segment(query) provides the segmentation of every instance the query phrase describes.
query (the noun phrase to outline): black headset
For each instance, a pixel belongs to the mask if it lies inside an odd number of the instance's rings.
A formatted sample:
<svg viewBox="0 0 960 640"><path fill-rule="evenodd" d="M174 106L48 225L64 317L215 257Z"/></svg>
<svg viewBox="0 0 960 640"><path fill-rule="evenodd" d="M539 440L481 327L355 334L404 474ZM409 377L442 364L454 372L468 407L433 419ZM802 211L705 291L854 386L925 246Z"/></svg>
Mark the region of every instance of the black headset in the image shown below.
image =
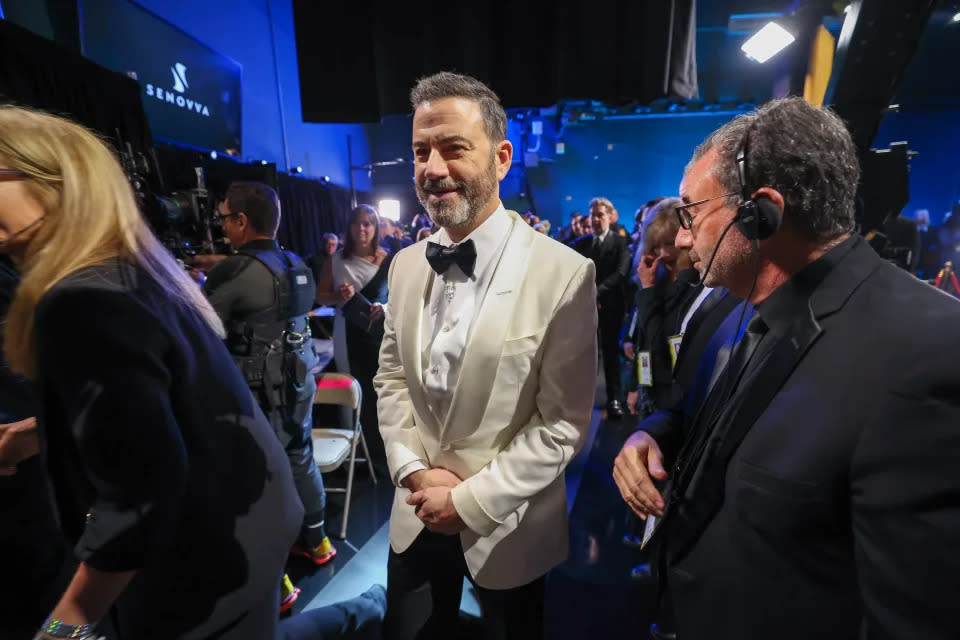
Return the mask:
<svg viewBox="0 0 960 640"><path fill-rule="evenodd" d="M756 121L746 130L744 141L737 154L736 159L739 181L741 189L741 201L735 219L736 224L741 233L748 239L752 241L759 241L770 237L779 229L782 218L781 210L769 197L762 195L753 198L747 186L747 158L750 132Z"/></svg>

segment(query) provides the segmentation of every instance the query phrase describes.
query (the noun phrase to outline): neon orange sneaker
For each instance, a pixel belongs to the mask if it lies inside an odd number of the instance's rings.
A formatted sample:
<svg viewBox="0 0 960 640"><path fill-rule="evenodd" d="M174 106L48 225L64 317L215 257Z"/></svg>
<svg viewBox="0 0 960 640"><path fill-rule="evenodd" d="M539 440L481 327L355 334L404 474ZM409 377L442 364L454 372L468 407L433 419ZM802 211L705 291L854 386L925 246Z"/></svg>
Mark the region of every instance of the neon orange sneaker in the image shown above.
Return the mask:
<svg viewBox="0 0 960 640"><path fill-rule="evenodd" d="M320 544L312 550L296 545L292 548L292 553L296 555L302 556L312 561L314 565L321 566L327 563L335 557L337 551L330 541L329 537L324 537Z"/></svg>
<svg viewBox="0 0 960 640"><path fill-rule="evenodd" d="M300 588L295 587L287 574L284 574L281 587L281 600L279 612L282 618L289 614L294 604L298 598L301 592Z"/></svg>

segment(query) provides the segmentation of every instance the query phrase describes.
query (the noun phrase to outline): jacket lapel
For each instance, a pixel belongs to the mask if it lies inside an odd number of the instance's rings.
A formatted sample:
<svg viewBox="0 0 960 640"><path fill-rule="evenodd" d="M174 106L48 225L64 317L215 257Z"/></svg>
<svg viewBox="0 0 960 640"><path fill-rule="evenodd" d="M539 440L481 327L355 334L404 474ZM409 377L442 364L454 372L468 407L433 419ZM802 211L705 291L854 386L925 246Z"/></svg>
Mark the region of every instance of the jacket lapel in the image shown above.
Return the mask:
<svg viewBox="0 0 960 640"><path fill-rule="evenodd" d="M861 240L856 238L841 258L842 268L838 270L830 267L824 272L815 269L805 273L799 285L813 289L809 302L808 313L798 318L782 336L768 349L763 349L754 356L764 358L749 380L745 380L731 402L729 408L718 416L709 444L679 505L672 509L674 521L669 527L667 544L670 562L685 554L722 505L725 475L730 461L740 444L783 386L806 353L824 332L818 320L839 310L857 288L882 262L872 249Z"/></svg>
<svg viewBox="0 0 960 640"><path fill-rule="evenodd" d="M427 243L423 242L420 259L414 260L406 287L400 292L396 292L405 302L399 325L394 328L398 334L405 377L408 382L408 389L413 407L423 407L427 410L417 412L419 419L429 422L429 430L437 434L440 429L439 420L429 408L430 403L423 385L421 326L424 308L428 301L433 274L424 254Z"/></svg>
<svg viewBox="0 0 960 640"><path fill-rule="evenodd" d="M720 303L726 300L727 314L740 300L729 294L728 290L719 288L713 290L701 304L691 317L686 328L684 339L674 367L675 374L682 369L681 364L686 361L685 354L689 353L693 348L686 348L695 341L699 339L705 344L714 332L700 333L699 328L714 309L718 307ZM698 348L695 353L703 353ZM726 313L720 314L725 317ZM689 335L689 343L687 337Z"/></svg>
<svg viewBox="0 0 960 640"><path fill-rule="evenodd" d="M671 559L681 557L696 539L718 510L723 500L724 478L729 460L743 439L780 390L803 356L823 331L812 314L797 321L785 335L777 337L776 342L768 349L760 348L761 352L753 355L763 359L749 380L743 381L727 408L715 420L709 440L701 459L697 463L697 468L675 507L667 545Z"/></svg>
<svg viewBox="0 0 960 640"><path fill-rule="evenodd" d="M612 252L616 242L616 233L611 227L608 231L605 237L598 248L596 257L598 260L602 257Z"/></svg>
<svg viewBox="0 0 960 640"><path fill-rule="evenodd" d="M471 330L471 336L465 349L457 384L443 428L443 435L453 425L460 425L471 429L479 424L485 411L495 379L495 375L519 290L526 275L534 233L514 212L508 211L513 223L500 259Z"/></svg>

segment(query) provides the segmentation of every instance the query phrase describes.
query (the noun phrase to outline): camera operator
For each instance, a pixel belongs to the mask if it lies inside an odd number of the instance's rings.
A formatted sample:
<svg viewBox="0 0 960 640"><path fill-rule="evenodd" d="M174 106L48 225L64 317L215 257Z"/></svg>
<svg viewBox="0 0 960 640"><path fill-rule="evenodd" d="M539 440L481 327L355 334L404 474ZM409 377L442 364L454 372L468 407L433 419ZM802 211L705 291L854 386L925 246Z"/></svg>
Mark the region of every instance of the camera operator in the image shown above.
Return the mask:
<svg viewBox="0 0 960 640"><path fill-rule="evenodd" d="M312 344L307 315L313 304L316 286L310 268L295 254L281 249L275 239L280 217L279 200L274 190L262 183L238 182L231 185L219 209L219 217L224 233L238 253L216 262L206 279L204 290L227 330L227 346L285 449L291 465L297 490L304 505L305 515L299 543L294 551L320 566L332 559L336 552L325 532L324 515L326 497L321 475L314 461L311 433L315 382L312 370L318 360Z"/></svg>

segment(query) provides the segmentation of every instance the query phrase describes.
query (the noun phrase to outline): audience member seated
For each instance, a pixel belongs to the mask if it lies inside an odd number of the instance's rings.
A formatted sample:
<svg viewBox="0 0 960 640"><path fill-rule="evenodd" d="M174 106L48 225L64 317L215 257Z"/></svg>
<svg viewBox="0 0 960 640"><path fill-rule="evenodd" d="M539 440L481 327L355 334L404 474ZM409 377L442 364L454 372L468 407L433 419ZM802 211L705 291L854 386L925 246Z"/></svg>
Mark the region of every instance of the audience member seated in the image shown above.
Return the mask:
<svg viewBox="0 0 960 640"><path fill-rule="evenodd" d="M390 254L394 254L405 246L403 239L403 228L395 224L391 220L384 218L380 218L380 246Z"/></svg>
<svg viewBox="0 0 960 640"><path fill-rule="evenodd" d="M318 282L324 266L329 259L339 250L339 240L335 233L325 233L323 236L323 241L320 252L306 258L304 260L311 269L314 275L314 281Z"/></svg>
<svg viewBox="0 0 960 640"><path fill-rule="evenodd" d="M557 240L564 244L568 244L579 237L578 229L582 215L579 212L575 211L570 214L570 223L567 225L560 228L556 235Z"/></svg>

